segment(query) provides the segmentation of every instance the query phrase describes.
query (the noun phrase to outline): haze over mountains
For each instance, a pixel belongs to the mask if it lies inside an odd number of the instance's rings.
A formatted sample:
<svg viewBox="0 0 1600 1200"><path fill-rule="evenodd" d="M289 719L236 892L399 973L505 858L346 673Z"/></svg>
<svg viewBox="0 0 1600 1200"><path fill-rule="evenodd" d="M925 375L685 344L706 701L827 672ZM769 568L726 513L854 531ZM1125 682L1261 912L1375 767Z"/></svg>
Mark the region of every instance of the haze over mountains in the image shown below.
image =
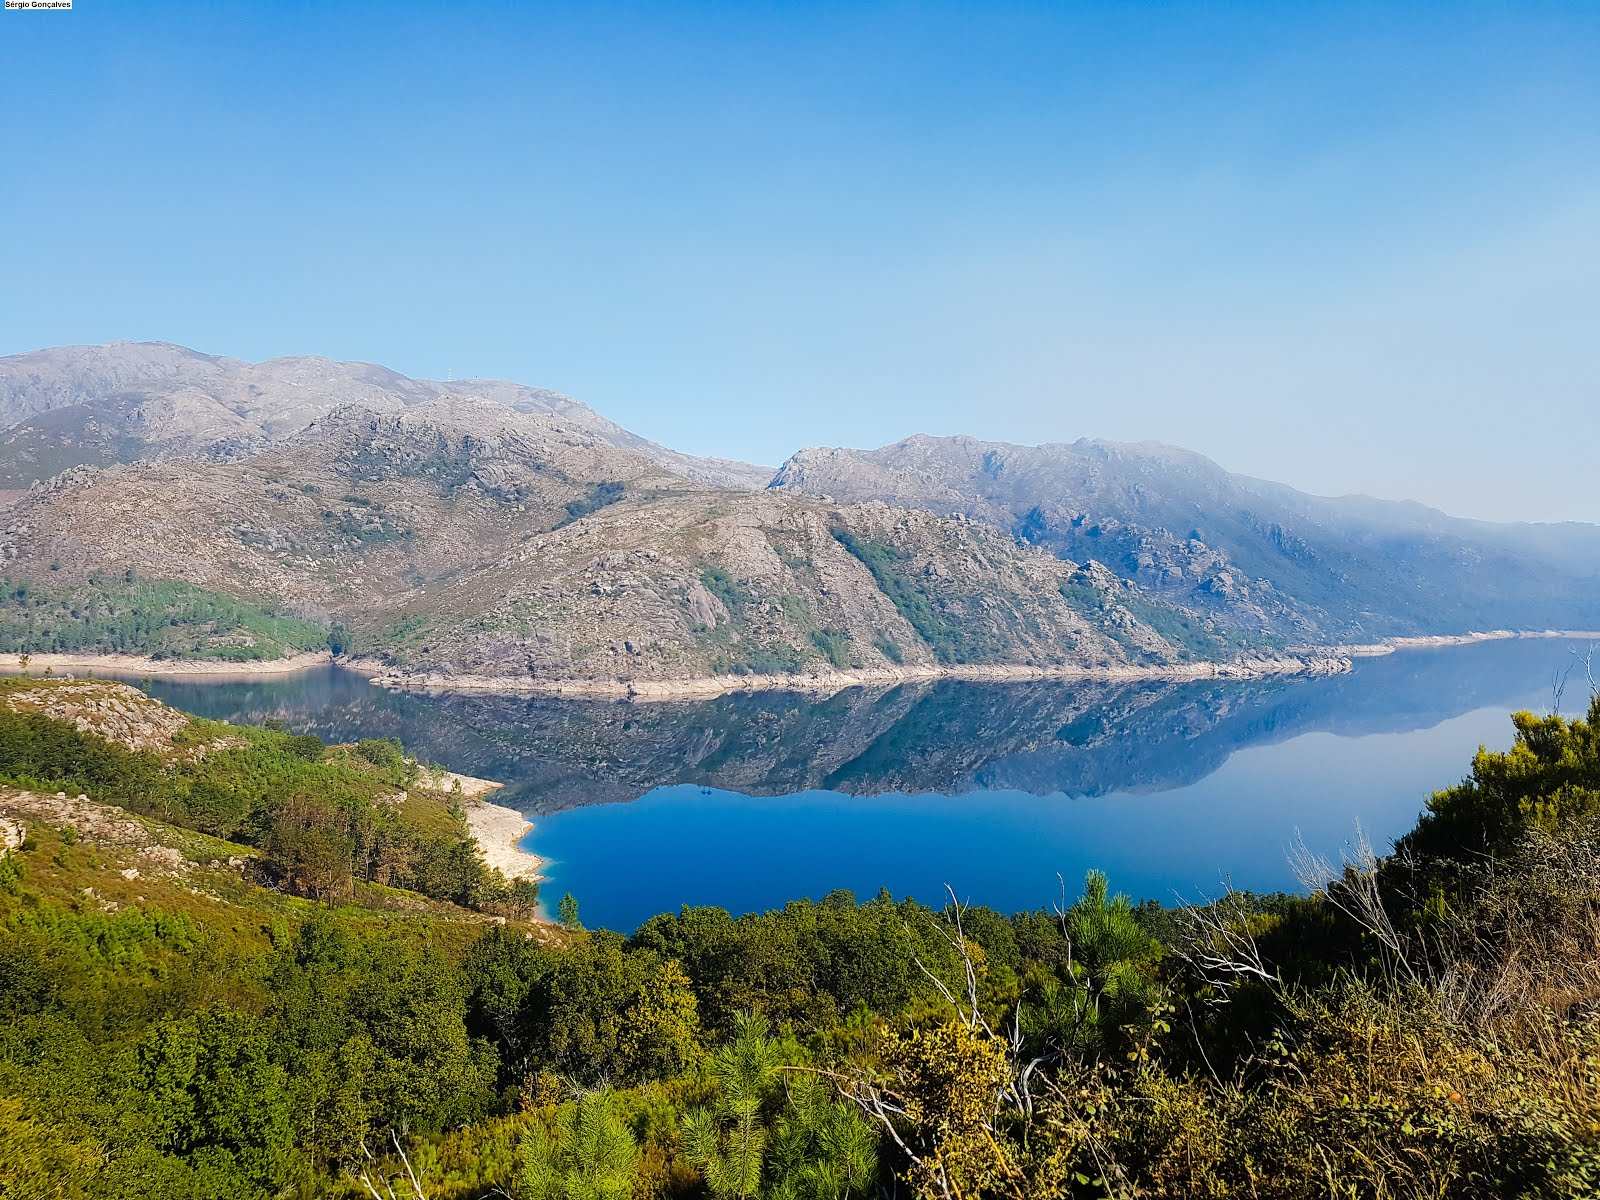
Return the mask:
<svg viewBox="0 0 1600 1200"><path fill-rule="evenodd" d="M916 436L875 451L806 449L786 462L770 486L801 494L830 494L841 501L872 499L982 520L1072 560L1092 560L1220 621L1256 620L1285 635L1347 639L1584 620L1595 613L1600 528L1587 524L1505 525L1453 518L1417 503L1310 496L1280 484L1234 475L1199 454L1158 444L1121 444L1094 439L1028 448L967 438Z"/></svg>
<svg viewBox="0 0 1600 1200"><path fill-rule="evenodd" d="M31 489L16 504L3 542L8 574L35 589L0 629L6 650L105 647L83 631L116 625L128 578L181 581L267 610L353 630L352 650L384 667L444 678L646 684L724 675L867 674L969 667L1114 670L1224 661L1400 635L1600 626L1600 528L1584 525L1503 525L1457 520L1415 504L1311 497L1280 485L1233 475L1201 456L1168 447L1090 441L1035 447L918 436L875 451L802 449L777 470L683 454L635 436L567 396L504 381L416 381L381 367L300 356L250 364L158 342L50 349L0 360L0 484ZM250 644L252 636L191 605L167 613L166 627L195 627L188 653Z"/></svg>

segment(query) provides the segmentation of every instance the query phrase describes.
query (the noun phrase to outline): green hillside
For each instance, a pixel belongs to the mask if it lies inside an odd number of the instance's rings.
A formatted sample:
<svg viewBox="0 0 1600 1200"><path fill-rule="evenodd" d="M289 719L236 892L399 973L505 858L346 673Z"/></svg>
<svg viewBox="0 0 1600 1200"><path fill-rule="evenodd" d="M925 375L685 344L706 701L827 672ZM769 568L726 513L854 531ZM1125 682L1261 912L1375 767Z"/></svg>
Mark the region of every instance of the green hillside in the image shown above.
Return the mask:
<svg viewBox="0 0 1600 1200"><path fill-rule="evenodd" d="M1397 858L1357 857L1307 896L1232 895L1200 910L1131 903L1094 873L1066 911L1011 914L837 894L742 918L704 907L656 917L629 936L584 929L569 897L561 927L531 921L526 899L478 863L457 802L388 741L347 746L186 718L113 684L18 681L0 687L0 1193L3 1197L388 1197L758 1197L1587 1197L1600 1188L1600 699L1580 721L1518 715L1512 751L1478 754L1464 783L1437 794Z"/></svg>

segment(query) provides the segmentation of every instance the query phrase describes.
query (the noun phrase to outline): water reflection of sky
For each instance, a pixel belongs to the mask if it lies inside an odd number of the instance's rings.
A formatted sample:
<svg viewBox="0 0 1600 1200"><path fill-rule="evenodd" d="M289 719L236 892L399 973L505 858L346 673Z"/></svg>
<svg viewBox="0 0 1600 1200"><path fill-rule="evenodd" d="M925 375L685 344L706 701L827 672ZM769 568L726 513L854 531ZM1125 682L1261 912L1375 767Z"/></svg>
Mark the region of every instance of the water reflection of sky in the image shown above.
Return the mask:
<svg viewBox="0 0 1600 1200"><path fill-rule="evenodd" d="M955 798L937 795L856 798L818 790L762 800L688 785L658 789L634 803L589 806L542 818L529 843L553 860L548 888L553 896L569 889L579 897L586 922L628 930L655 913L701 902L747 912L844 887L868 897L881 888L937 903L947 882L964 898L1008 911L1050 903L1059 896L1058 871L1073 891L1089 868L1105 869L1116 889L1163 899L1217 889L1226 875L1236 887L1265 890L1295 887L1284 852L1299 830L1313 848L1336 856L1359 822L1380 849L1411 826L1431 791L1461 778L1479 744L1508 745L1511 731L1504 707L1476 711L1419 731L1348 738L1322 732L1239 751L1201 782L1159 793L1074 800L995 790Z"/></svg>

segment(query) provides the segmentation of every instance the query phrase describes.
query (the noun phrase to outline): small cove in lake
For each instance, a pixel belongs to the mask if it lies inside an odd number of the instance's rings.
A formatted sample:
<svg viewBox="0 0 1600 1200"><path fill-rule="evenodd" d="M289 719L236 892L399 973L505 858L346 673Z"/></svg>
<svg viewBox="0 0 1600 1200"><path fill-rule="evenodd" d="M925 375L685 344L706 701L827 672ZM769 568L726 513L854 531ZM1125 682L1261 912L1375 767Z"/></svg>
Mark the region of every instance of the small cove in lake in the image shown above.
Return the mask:
<svg viewBox="0 0 1600 1200"><path fill-rule="evenodd" d="M820 697L780 692L737 694L712 700L635 703L478 694L424 695L385 690L335 666L257 679L160 678L136 682L169 704L215 718L259 724L271 717L330 741L395 735L418 757L507 784L492 799L524 811L537 823L530 844L548 859L547 901L572 890L588 924L630 930L650 915L686 904L714 904L741 913L845 887L867 897L881 889L938 904L948 882L960 897L1008 911L1047 904L1078 889L1087 868L1105 868L1115 889L1166 900L1234 886L1262 890L1295 887L1284 853L1299 831L1313 848L1336 856L1359 822L1380 850L1412 824L1430 792L1461 779L1480 743L1503 749L1511 741L1510 710L1550 708L1554 680L1588 644L1544 639L1517 639L1364 658L1345 676L1181 683L1139 682L920 683ZM1564 711L1581 711L1587 682L1581 666L1571 676Z"/></svg>

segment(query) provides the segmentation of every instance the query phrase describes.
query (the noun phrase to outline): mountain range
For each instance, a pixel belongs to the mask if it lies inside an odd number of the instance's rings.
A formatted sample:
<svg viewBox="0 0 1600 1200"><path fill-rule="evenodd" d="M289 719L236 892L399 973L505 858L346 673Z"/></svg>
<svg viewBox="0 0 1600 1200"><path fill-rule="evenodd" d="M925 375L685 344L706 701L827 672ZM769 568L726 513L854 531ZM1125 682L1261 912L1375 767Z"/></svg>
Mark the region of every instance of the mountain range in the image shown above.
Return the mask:
<svg viewBox="0 0 1600 1200"><path fill-rule="evenodd" d="M0 652L113 651L233 658L270 657L332 637L334 649L388 675L444 684L651 690L728 677L763 682L985 671L1130 673L1300 669L1346 643L1484 629L1592 628L1599 623L1600 529L1585 524L1505 525L1455 519L1413 503L1321 498L1227 472L1203 456L1165 446L1088 441L1032 447L919 435L874 451L804 448L777 469L691 456L642 439L562 394L496 380L421 381L372 365L296 356L252 364L163 343L113 343L0 357L0 482L14 499L1 546L10 587L0 611Z"/></svg>

